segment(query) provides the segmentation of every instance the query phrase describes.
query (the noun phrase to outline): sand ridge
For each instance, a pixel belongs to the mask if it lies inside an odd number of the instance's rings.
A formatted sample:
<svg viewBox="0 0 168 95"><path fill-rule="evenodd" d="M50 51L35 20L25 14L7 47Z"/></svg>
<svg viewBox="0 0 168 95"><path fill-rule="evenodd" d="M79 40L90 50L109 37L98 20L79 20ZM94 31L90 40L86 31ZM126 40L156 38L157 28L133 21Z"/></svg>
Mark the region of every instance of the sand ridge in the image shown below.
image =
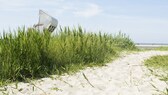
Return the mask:
<svg viewBox="0 0 168 95"><path fill-rule="evenodd" d="M44 78L37 80L33 81L30 83L23 83L13 84L6 86L5 87L6 91L1 91L5 88L0 88L0 95L4 93L6 93L10 95L157 95L159 94L156 90L152 85L156 86L158 90L163 91L168 85L153 75L151 75L150 71L144 66L143 61L153 56L160 55L168 55L168 52L162 51L145 51L143 52L139 52L133 53L126 55L126 54L122 56L116 60L110 63L107 63L107 65L102 67L98 67L88 68L72 75L68 75L60 76L53 75L52 78Z"/></svg>

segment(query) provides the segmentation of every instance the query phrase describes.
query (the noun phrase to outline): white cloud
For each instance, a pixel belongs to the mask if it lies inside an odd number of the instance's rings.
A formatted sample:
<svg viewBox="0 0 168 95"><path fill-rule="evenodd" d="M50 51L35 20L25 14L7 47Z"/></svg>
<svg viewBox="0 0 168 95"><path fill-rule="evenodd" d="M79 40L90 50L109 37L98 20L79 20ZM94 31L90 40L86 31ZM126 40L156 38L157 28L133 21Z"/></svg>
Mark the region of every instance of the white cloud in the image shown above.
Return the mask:
<svg viewBox="0 0 168 95"><path fill-rule="evenodd" d="M102 11L102 10L98 5L94 4L89 4L86 9L82 10L83 9L79 10L79 9L73 13L76 14L74 15L85 17L92 17L97 15L101 13Z"/></svg>

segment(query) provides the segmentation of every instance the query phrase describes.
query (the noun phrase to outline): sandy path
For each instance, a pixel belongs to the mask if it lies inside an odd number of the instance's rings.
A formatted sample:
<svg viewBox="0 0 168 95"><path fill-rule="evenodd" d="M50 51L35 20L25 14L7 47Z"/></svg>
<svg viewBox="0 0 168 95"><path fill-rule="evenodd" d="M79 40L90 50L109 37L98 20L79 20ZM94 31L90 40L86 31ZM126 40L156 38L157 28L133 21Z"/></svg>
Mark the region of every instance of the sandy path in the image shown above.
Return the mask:
<svg viewBox="0 0 168 95"><path fill-rule="evenodd" d="M165 82L160 81L159 79L152 75L150 73L148 69L144 67L143 62L144 60L156 55L164 55L168 54L168 52L158 51L148 51L144 52L134 53L127 55L123 56L120 58L116 60L111 63L108 63L107 66L102 67L88 68L77 73L73 75L67 75L59 77L57 76L53 76L53 78L44 78L33 82L33 84L23 83L19 83L17 89L16 86L17 85L7 86L7 90L5 93L9 92L9 95L154 95L152 94L157 95L157 93L154 88L151 84L155 85L159 90L164 90L166 86L167 86ZM2 94L2 90L0 93Z"/></svg>

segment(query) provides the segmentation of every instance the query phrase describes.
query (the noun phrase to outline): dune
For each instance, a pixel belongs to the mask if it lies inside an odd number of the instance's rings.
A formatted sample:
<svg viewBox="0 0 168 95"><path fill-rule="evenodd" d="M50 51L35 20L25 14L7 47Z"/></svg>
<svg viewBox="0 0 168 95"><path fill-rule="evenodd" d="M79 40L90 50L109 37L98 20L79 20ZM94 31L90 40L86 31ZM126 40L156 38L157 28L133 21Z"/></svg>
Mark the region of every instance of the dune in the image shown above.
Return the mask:
<svg viewBox="0 0 168 95"><path fill-rule="evenodd" d="M53 75L51 76L53 77L38 79L39 80L34 80L33 79L31 83L23 83L21 82L17 84L15 83L0 88L1 89L0 94L2 94L6 93L10 95L148 95L159 94L159 92L155 90L164 91L165 89L168 85L163 81L159 80L159 78L151 74L151 72L144 66L143 61L153 56L160 55L168 55L168 52L162 51L145 51L143 52L136 52L129 54L122 54L120 58L117 59L112 62L107 63L106 66L101 67L97 67L87 68L76 73L72 75L70 75L66 74L61 76ZM1 91L4 89L6 91Z"/></svg>

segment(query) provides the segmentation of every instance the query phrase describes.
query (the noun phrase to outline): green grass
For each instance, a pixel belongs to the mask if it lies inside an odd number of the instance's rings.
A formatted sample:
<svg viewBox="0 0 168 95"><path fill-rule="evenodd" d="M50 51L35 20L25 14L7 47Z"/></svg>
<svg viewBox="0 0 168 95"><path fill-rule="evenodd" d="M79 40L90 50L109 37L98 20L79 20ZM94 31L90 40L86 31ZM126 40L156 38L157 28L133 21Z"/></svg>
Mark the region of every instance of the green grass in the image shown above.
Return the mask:
<svg viewBox="0 0 168 95"><path fill-rule="evenodd" d="M167 51L168 49L168 47L166 45L165 47L161 47L154 49L156 50Z"/></svg>
<svg viewBox="0 0 168 95"><path fill-rule="evenodd" d="M149 68L152 73L157 76L162 80L164 81L168 81L168 55L163 55L165 56L155 56L145 61L145 65Z"/></svg>
<svg viewBox="0 0 168 95"><path fill-rule="evenodd" d="M155 56L145 61L145 65L149 68L152 73L157 76L162 80L164 81L168 81L168 55L163 55L165 56Z"/></svg>
<svg viewBox="0 0 168 95"><path fill-rule="evenodd" d="M45 77L52 74L61 74L66 73L75 72L88 66L97 66L102 65L106 62L117 56L121 51L126 50L132 50L136 48L133 42L129 37L124 34L120 33L116 35L110 35L99 33L98 34L90 32L86 32L85 30L80 27L71 29L67 27L58 29L57 33L51 35L47 30L42 32L33 29L29 29L21 28L13 33L5 33L1 36L0 45L0 81L1 85L12 82L19 81L26 81L27 78L33 79L38 78Z"/></svg>
<svg viewBox="0 0 168 95"><path fill-rule="evenodd" d="M160 79L161 80L165 82L166 84L168 81L168 55L163 55L165 56L155 56L145 61L145 64L149 69L152 73L153 74L159 77ZM164 91L160 91L156 86L152 85L156 90L157 91L161 93L161 95L168 95L168 88L164 88L166 89ZM161 49L163 49L162 47ZM166 49L165 47L164 49Z"/></svg>
<svg viewBox="0 0 168 95"><path fill-rule="evenodd" d="M168 55L166 56L155 56L145 61L145 65L149 67L152 67L156 69L160 69L167 70L168 72Z"/></svg>
<svg viewBox="0 0 168 95"><path fill-rule="evenodd" d="M152 57L149 59L145 60L145 65L148 67L152 74L153 74L159 78L159 79L163 81L167 84L168 84L168 55L163 55L165 56L156 56ZM160 95L168 95L168 88L164 88L166 89L163 91L159 90L155 85L151 85L155 88L156 91L160 93ZM167 47L160 47L162 48L158 48L157 50L167 50Z"/></svg>

